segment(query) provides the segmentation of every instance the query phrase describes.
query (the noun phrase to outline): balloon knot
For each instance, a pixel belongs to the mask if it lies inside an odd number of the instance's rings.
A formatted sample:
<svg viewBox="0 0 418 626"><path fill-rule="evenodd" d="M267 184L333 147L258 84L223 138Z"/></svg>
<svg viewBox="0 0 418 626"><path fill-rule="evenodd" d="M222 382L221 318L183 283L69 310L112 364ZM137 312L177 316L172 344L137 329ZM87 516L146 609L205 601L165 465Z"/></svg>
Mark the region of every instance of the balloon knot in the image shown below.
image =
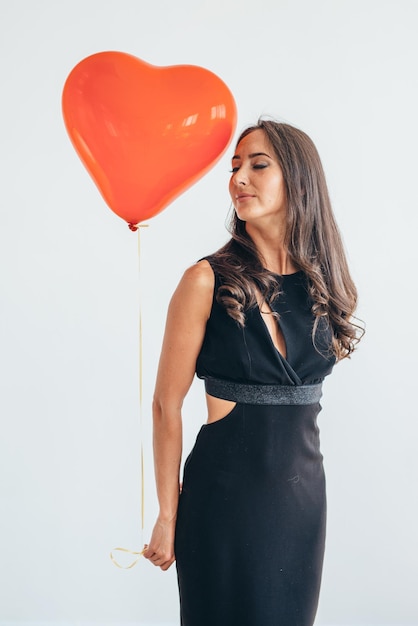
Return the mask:
<svg viewBox="0 0 418 626"><path fill-rule="evenodd" d="M138 224L128 223L128 225L129 229L133 232L136 232L138 229Z"/></svg>

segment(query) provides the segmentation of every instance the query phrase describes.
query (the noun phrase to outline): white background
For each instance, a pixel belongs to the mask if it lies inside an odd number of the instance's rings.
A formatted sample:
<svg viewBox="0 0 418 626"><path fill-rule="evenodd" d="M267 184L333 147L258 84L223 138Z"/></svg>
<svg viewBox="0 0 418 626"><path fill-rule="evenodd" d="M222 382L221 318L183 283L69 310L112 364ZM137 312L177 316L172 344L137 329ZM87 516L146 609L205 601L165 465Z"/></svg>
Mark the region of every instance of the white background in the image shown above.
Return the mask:
<svg viewBox="0 0 418 626"><path fill-rule="evenodd" d="M194 64L210 69L224 80L235 96L239 113L237 132L264 113L297 125L313 138L322 157L334 206L360 296L359 316L367 322L367 335L356 356L338 366L325 385L320 422L328 482L329 515L326 560L317 625L418 625L417 576L417 412L416 408L417 310L417 257L418 3L414 0L152 0L0 0L1 94L1 170L0 409L1 413L0 622L8 625L17 622L69 624L179 624L175 570L163 573L141 560L133 570L118 570L109 560L109 549L119 545L137 550L149 536L156 508L152 471L150 409L155 374L169 297L186 267L227 241L224 223L229 206L227 182L233 146L206 176L150 222L141 233L144 388L142 436L145 448L145 533L140 530L140 438L138 388L138 269L137 236L108 208L73 150L63 124L60 103L63 84L70 70L87 55L104 50L126 51L154 65ZM204 418L203 389L197 380L185 405L185 448L189 449Z"/></svg>

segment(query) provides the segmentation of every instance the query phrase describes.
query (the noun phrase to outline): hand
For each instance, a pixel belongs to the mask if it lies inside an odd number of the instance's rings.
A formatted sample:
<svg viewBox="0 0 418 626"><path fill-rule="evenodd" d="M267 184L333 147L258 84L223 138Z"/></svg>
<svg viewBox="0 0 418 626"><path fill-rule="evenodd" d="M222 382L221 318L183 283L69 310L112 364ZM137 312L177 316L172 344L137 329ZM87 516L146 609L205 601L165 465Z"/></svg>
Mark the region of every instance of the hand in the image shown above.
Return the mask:
<svg viewBox="0 0 418 626"><path fill-rule="evenodd" d="M165 571L172 565L175 560L174 549L174 541L176 518L169 520L162 520L158 517L152 533L150 542L144 551L143 556L156 566Z"/></svg>

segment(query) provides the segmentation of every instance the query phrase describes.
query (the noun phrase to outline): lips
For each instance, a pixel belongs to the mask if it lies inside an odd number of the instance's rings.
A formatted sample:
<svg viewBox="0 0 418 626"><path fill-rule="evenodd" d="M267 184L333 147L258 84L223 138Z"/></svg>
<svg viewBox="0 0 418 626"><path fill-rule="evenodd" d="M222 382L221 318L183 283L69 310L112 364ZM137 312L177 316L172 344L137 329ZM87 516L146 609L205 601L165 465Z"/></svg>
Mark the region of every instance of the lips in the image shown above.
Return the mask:
<svg viewBox="0 0 418 626"><path fill-rule="evenodd" d="M254 195L250 194L239 194L235 196L236 200L244 200L248 198L252 198L255 197Z"/></svg>

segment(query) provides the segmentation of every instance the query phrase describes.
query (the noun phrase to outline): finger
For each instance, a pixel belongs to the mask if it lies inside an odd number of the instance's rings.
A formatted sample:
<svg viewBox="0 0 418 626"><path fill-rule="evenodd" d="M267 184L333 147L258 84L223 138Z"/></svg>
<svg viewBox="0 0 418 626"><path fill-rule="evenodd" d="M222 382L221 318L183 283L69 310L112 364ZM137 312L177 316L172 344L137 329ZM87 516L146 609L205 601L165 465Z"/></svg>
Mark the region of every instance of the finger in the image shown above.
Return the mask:
<svg viewBox="0 0 418 626"><path fill-rule="evenodd" d="M150 563L151 563L157 567L164 567L164 566L166 562L162 559L156 559L152 558L154 559L149 559Z"/></svg>
<svg viewBox="0 0 418 626"><path fill-rule="evenodd" d="M148 548L144 549L143 556L148 559L154 554L154 552L150 547L146 547Z"/></svg>
<svg viewBox="0 0 418 626"><path fill-rule="evenodd" d="M167 561L167 560L165 557L156 555L157 556L152 557L151 560L152 561L154 565L160 566L164 565Z"/></svg>
<svg viewBox="0 0 418 626"><path fill-rule="evenodd" d="M172 555L171 554L163 553L155 553L150 559L153 563L154 564L158 566L163 566L167 563L172 563L174 559Z"/></svg>

